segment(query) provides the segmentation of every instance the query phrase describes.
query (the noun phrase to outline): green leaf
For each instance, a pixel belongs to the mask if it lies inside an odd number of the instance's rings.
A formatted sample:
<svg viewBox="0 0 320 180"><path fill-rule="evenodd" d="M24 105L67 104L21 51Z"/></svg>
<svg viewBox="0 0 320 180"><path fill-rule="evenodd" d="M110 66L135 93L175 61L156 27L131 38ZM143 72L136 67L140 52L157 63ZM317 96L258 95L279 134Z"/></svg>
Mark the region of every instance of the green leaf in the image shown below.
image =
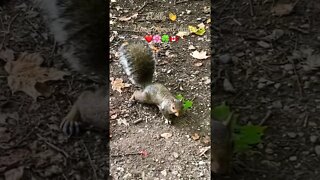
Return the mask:
<svg viewBox="0 0 320 180"><path fill-rule="evenodd" d="M213 113L212 114L214 119L218 120L219 121L223 121L227 119L231 112L230 109L230 107L225 104L225 103L224 101L221 105L217 106L213 109Z"/></svg>
<svg viewBox="0 0 320 180"><path fill-rule="evenodd" d="M238 132L234 134L235 146L234 150L236 151L234 152L241 152L249 149L254 145L261 143L262 139L263 134L264 136L264 131L267 127L266 126L252 125L247 125L238 127L236 129Z"/></svg>
<svg viewBox="0 0 320 180"><path fill-rule="evenodd" d="M184 110L189 109L193 106L193 102L189 100L185 101L184 100L183 106Z"/></svg>
<svg viewBox="0 0 320 180"><path fill-rule="evenodd" d="M182 95L181 94L177 94L179 95L176 95L176 98L179 100L183 100L184 99Z"/></svg>

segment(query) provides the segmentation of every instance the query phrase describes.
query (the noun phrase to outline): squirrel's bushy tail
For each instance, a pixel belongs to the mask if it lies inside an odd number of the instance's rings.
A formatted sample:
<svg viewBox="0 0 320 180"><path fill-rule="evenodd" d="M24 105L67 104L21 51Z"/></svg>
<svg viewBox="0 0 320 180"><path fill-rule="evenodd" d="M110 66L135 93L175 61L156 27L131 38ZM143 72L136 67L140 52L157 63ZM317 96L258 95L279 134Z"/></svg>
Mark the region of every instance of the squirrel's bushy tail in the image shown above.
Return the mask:
<svg viewBox="0 0 320 180"><path fill-rule="evenodd" d="M63 46L62 56L67 60L72 69L88 75L95 74L102 77L106 77L108 70L107 44L108 40L107 33L107 23L106 19L107 13L107 6L105 0L86 1L82 0L35 0L35 2L41 10L44 16L50 30L58 44Z"/></svg>
<svg viewBox="0 0 320 180"><path fill-rule="evenodd" d="M152 83L153 78L155 70L155 66L156 62L155 61L153 52L148 43L142 40L131 40L126 42L125 42L120 46L119 50L120 62L125 72L128 76L130 81L135 85L139 86L140 87L144 87Z"/></svg>

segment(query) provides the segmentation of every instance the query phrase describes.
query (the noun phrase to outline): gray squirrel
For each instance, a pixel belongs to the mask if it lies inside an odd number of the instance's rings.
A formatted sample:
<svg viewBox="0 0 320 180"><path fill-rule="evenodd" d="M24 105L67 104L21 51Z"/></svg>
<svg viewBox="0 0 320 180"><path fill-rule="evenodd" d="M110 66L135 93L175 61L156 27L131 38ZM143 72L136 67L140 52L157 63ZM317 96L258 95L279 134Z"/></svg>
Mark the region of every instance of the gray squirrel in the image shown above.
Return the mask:
<svg viewBox="0 0 320 180"><path fill-rule="evenodd" d="M157 83L152 83L155 71L155 67L156 63L152 50L146 41L142 40L130 40L125 42L120 46L119 50L120 58L120 62L125 72L128 76L130 81L135 85L143 89L134 92L130 99L132 101L137 101L141 103L144 103L157 105L160 111L166 119L166 122L170 124L171 122L171 115L180 116L183 108L182 101L177 99L163 84Z"/></svg>
<svg viewBox="0 0 320 180"><path fill-rule="evenodd" d="M108 80L108 69L107 44L108 40L107 33L107 1L101 0L34 0L34 2L39 9L49 29L58 45L62 46L62 55L72 69L97 81L101 86L97 89L93 91L86 91L81 94L61 123L61 127L64 133L68 135L79 135L80 123L87 123L101 130L108 130L108 88L107 84Z"/></svg>

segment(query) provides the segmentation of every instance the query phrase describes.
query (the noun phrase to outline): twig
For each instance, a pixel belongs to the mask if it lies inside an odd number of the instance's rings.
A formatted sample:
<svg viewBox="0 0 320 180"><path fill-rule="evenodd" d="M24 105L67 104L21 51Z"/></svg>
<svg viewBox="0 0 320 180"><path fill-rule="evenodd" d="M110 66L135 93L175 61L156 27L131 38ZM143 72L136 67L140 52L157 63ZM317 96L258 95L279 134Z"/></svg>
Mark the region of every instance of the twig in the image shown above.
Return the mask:
<svg viewBox="0 0 320 180"><path fill-rule="evenodd" d="M115 31L126 32L130 32L143 33L141 32L148 33L144 31L139 31L124 29L110 29L110 31Z"/></svg>
<svg viewBox="0 0 320 180"><path fill-rule="evenodd" d="M140 151L139 153L131 153L121 154L111 155L111 157L121 157L133 155L141 155Z"/></svg>
<svg viewBox="0 0 320 180"><path fill-rule="evenodd" d="M182 0L174 3L176 4L180 4L181 3L188 2L190 0Z"/></svg>
<svg viewBox="0 0 320 180"><path fill-rule="evenodd" d="M97 176L97 174L95 168L94 168L92 160L89 152L86 146L82 140L81 143L83 146L87 154L91 167L93 171L94 177L96 180L98 179Z"/></svg>
<svg viewBox="0 0 320 180"><path fill-rule="evenodd" d="M253 16L254 16L254 11L253 4L252 0L249 0L250 8L250 15Z"/></svg>
<svg viewBox="0 0 320 180"><path fill-rule="evenodd" d="M148 3L149 2L145 2L137 11L138 12L140 12Z"/></svg>
<svg viewBox="0 0 320 180"><path fill-rule="evenodd" d="M261 127L265 122L270 116L272 112L269 110L268 110L265 116L261 121L259 124Z"/></svg>
<svg viewBox="0 0 320 180"><path fill-rule="evenodd" d="M296 67L293 61L292 60L293 69L297 79L297 81L298 86L300 97L304 96L303 95L303 93L300 80L299 76L297 72Z"/></svg>
<svg viewBox="0 0 320 180"><path fill-rule="evenodd" d="M40 140L42 140L49 146L53 149L61 153L67 158L68 158L71 156L63 150L53 144L52 144L46 140L47 139L43 137L39 134L36 135L38 136Z"/></svg>
<svg viewBox="0 0 320 180"><path fill-rule="evenodd" d="M141 119L140 117L139 119L133 122L133 124L137 124L143 121L142 117Z"/></svg>
<svg viewBox="0 0 320 180"><path fill-rule="evenodd" d="M10 32L11 26L13 22L17 17L19 14L19 13L15 15L11 20L8 25L7 30L8 31L4 31L4 36L2 41L0 45L0 49L4 48L3 47L3 43L4 44L6 38L6 34L8 34Z"/></svg>

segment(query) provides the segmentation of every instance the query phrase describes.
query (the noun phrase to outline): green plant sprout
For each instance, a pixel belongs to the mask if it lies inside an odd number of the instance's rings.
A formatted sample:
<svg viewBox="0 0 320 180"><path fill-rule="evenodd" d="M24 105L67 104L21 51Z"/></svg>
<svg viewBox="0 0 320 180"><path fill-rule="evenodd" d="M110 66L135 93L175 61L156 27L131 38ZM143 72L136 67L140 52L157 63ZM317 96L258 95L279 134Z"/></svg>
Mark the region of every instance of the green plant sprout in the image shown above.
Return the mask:
<svg viewBox="0 0 320 180"><path fill-rule="evenodd" d="M176 97L177 99L182 101L183 103L183 110L187 110L192 108L193 104L193 101L189 100L185 100L185 98L180 94L176 95Z"/></svg>
<svg viewBox="0 0 320 180"><path fill-rule="evenodd" d="M265 126L255 125L249 124L245 125L241 125L237 124L237 119L238 115L232 115L233 113L228 105L224 102L222 104L213 108L212 115L215 120L221 121L225 121L229 118L228 117L232 116L231 122L232 123L231 128L232 133L233 131L234 147L234 151L235 153L242 152L246 151L252 148L253 146L262 142L262 137L264 134L264 132L267 127Z"/></svg>

